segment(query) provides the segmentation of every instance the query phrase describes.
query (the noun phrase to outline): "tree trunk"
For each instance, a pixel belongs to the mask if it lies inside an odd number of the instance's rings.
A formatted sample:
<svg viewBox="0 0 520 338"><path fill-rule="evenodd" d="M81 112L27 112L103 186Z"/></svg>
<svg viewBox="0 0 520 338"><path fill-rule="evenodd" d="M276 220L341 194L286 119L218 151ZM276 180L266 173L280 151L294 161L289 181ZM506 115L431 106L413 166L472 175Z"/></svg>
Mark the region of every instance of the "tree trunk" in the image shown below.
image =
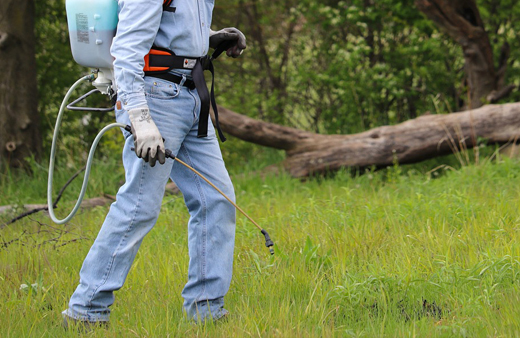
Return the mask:
<svg viewBox="0 0 520 338"><path fill-rule="evenodd" d="M465 71L469 93L469 102L466 103L467 109L472 109L480 107L487 101L493 103L506 96L514 89L515 85L504 86L503 81L509 55L509 45L505 44L502 48L499 67L495 70L493 51L475 0L415 0L417 7L429 18L434 21L439 28L450 36L462 47L465 61Z"/></svg>
<svg viewBox="0 0 520 338"><path fill-rule="evenodd" d="M341 168L348 167L366 168L371 166L382 167L391 165L396 161L401 164L412 163L474 147L479 139L486 139L488 144L513 142L520 138L520 103L499 105L488 105L475 110L471 110L455 114L439 115L424 115L397 125L379 127L362 133L349 135L322 135L260 121L233 112L223 107L219 107L219 119L222 129L227 133L243 140L265 146L285 150L287 156L283 163L284 168L294 177L305 177L310 175L336 171Z"/></svg>
<svg viewBox="0 0 520 338"><path fill-rule="evenodd" d="M25 158L33 154L39 157L41 150L40 122L37 104L37 97L34 24L34 5L33 0L0 0L0 74L3 74L0 78L0 165L7 164L12 167L20 167L23 163Z"/></svg>

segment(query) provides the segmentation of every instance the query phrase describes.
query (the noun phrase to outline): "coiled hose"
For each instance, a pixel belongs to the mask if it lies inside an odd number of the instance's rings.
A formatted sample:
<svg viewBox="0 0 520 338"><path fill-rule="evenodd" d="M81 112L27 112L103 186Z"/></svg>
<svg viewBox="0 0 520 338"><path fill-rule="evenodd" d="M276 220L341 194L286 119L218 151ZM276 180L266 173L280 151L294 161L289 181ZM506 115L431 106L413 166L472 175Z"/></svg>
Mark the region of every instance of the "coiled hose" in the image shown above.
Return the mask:
<svg viewBox="0 0 520 338"><path fill-rule="evenodd" d="M97 135L90 149L87 160L85 172L81 189L78 199L74 207L67 217L63 219L58 219L54 214L52 197L53 189L52 190L54 169L55 157L58 136L62 118L68 101L74 90L84 81L92 81L96 77L92 74L81 78L74 83L67 92L61 104L57 118L54 130L51 149L49 165L48 180L47 197L48 211L52 221L58 224L64 224L74 217L78 210L83 200L88 185L88 181L95 151L96 148L103 135L109 130L117 127L124 128L126 125L118 123L112 123L103 128Z"/></svg>

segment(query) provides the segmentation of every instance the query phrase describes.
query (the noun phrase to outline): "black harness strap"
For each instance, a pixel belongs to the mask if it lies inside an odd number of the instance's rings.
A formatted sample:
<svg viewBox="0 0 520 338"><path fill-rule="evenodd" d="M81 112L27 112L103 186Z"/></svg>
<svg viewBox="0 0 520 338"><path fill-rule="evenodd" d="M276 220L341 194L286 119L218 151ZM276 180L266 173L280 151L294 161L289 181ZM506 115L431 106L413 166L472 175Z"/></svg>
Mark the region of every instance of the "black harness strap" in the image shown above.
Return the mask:
<svg viewBox="0 0 520 338"><path fill-rule="evenodd" d="M211 87L210 100L214 113L216 128L219 135L220 140L225 143L226 139L221 129L219 122L218 115L218 111L214 94L214 69L213 64L211 59L207 59L208 65L207 69L211 72L212 76Z"/></svg>
<svg viewBox="0 0 520 338"><path fill-rule="evenodd" d="M220 54L234 45L237 41L229 40L220 44L214 51L211 57L206 56L197 58L193 58L175 55L172 51L163 48L153 47L152 49L169 52L168 55L161 54L159 55L150 53L148 56L148 69L158 68L159 67L163 68L168 67L164 70L154 71L145 71L145 75L164 79L176 83L181 83L182 78L168 72L173 69L192 69L192 75L193 81L189 80L184 82L184 86L192 89L193 85L197 90L201 101L201 107L199 116L198 133L197 137L207 137L210 103L213 109L215 120L215 126L221 141L225 143L226 139L220 127L218 116L218 109L216 103L214 92L214 67L212 61L217 58ZM211 92L209 92L207 86L204 75L204 70L209 70L212 76L211 87ZM174 0L164 0L165 5L169 1L168 5Z"/></svg>
<svg viewBox="0 0 520 338"><path fill-rule="evenodd" d="M218 117L218 111L214 94L214 67L211 59L206 56L198 59L196 64L192 71L192 76L201 101L201 108L199 118L198 133L197 137L206 137L208 128L209 114L210 102L213 109L215 118L215 124L219 137L222 142L227 141L220 127ZM208 69L212 75L211 94L208 90L203 71Z"/></svg>
<svg viewBox="0 0 520 338"><path fill-rule="evenodd" d="M150 68L159 67L169 67L165 70L157 71L145 71L145 75L159 78L176 83L181 83L182 78L168 72L173 69L191 69L193 81L187 80L183 85L191 89L196 88L201 101L201 107L199 116L198 133L197 137L207 137L210 103L213 109L215 118L215 126L221 141L225 143L226 139L220 127L218 116L218 110L214 94L214 69L212 61L213 57L206 56L198 58L193 58L174 55L170 50L171 55L160 55L148 54L148 65ZM211 89L209 93L204 75L204 70L209 70L212 76Z"/></svg>
<svg viewBox="0 0 520 338"><path fill-rule="evenodd" d="M206 84L203 72L204 70L200 61L198 61L192 71L192 76L200 98L201 102L201 106L199 118L198 133L197 137L206 137L207 134L209 115L210 95Z"/></svg>
<svg viewBox="0 0 520 338"><path fill-rule="evenodd" d="M169 67L169 69L164 71L166 72L173 69L193 69L196 62L198 58L185 57L181 56L177 56L172 54L170 55L160 55L148 54L148 63L149 67ZM158 48L152 47L156 49Z"/></svg>

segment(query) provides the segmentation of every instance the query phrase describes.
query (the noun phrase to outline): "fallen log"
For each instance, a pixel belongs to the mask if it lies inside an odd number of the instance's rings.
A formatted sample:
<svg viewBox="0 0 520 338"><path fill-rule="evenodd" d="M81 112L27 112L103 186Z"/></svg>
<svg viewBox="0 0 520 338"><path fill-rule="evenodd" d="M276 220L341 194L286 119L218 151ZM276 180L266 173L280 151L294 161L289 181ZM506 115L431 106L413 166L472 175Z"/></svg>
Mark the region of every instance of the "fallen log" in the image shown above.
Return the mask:
<svg viewBox="0 0 520 338"><path fill-rule="evenodd" d="M502 144L516 141L520 136L520 102L500 105L488 105L477 109L451 114L425 115L396 125L379 127L362 133L347 135L322 135L261 121L236 113L223 107L219 107L219 122L225 132L240 139L257 144L286 151L286 159L282 162L284 169L294 177L305 177L310 175L336 171L346 167L364 168L373 166L382 167L391 165L396 161L401 164L412 163L474 147L478 140L486 139L487 144Z"/></svg>

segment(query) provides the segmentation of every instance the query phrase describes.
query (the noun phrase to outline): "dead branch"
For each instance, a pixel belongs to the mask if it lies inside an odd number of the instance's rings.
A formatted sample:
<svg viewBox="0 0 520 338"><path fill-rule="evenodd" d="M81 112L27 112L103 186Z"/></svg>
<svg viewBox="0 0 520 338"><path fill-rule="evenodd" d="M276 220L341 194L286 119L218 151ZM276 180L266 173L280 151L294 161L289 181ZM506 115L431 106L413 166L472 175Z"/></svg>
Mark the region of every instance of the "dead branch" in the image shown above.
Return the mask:
<svg viewBox="0 0 520 338"><path fill-rule="evenodd" d="M488 144L503 144L520 137L520 102L500 105L488 105L477 109L451 114L425 115L396 125L379 127L359 134L343 135L322 135L260 121L233 112L223 107L219 107L220 124L226 133L244 140L258 144L285 150L287 155L282 165L293 177L305 177L310 175L331 172L347 167L362 168L374 166L381 167L392 165L396 159L401 164L411 163L476 147L478 140L485 139Z"/></svg>
<svg viewBox="0 0 520 338"><path fill-rule="evenodd" d="M25 217L33 214L40 211L48 210L48 205L43 205L24 205L24 209L27 211L15 217L8 222L1 225L0 230L11 224ZM61 198L65 190L79 174L85 170L86 166L85 166L79 170L74 174L69 179L60 190L53 204L53 208L55 209L57 208L57 204ZM6 212L15 208L17 206L10 205L6 206L0 206L0 214Z"/></svg>

